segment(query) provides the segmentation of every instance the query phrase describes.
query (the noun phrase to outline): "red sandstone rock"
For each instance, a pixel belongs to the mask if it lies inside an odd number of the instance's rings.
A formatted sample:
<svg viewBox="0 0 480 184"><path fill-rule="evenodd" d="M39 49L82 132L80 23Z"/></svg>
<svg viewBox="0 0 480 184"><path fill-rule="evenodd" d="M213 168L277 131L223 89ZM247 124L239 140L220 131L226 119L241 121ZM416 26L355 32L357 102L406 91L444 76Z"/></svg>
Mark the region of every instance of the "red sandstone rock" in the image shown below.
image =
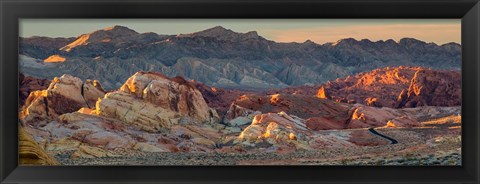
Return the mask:
<svg viewBox="0 0 480 184"><path fill-rule="evenodd" d="M423 69L416 71L414 76L411 81L407 91L402 91L399 96L397 100L398 104L397 107L406 107L429 106L457 106L461 105L461 76L460 72L454 72L438 71Z"/></svg>
<svg viewBox="0 0 480 184"><path fill-rule="evenodd" d="M365 72L355 75L337 79L318 86L308 86L290 87L278 90L270 90L269 95L274 91L277 93L298 94L316 96L323 99L331 99L338 102L345 103L361 103L369 106L398 108L424 106L457 106L461 104L461 73L458 71L452 71L436 70L419 67L401 67L388 67ZM419 92L418 95L415 91Z"/></svg>

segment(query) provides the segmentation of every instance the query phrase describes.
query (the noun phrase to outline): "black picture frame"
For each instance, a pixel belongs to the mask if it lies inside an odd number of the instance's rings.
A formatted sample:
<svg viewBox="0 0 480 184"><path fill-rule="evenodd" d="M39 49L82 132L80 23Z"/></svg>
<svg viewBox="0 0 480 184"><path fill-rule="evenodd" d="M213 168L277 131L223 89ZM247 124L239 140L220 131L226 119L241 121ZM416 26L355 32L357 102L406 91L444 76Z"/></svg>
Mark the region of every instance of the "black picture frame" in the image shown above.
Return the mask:
<svg viewBox="0 0 480 184"><path fill-rule="evenodd" d="M479 139L480 71L480 4L478 0L323 0L301 0L297 1L263 0L254 1L250 0L237 1L227 0L159 0L155 1L145 0L110 1L106 0L14 0L0 0L1 31L0 38L1 73L0 90L0 183L7 183L392 183L479 183L480 149ZM453 18L462 19L462 166L453 167L445 166L434 167L406 166L391 167L383 166L229 166L75 166L18 166L17 134L18 110L18 23L20 18L289 18L293 19L302 18Z"/></svg>

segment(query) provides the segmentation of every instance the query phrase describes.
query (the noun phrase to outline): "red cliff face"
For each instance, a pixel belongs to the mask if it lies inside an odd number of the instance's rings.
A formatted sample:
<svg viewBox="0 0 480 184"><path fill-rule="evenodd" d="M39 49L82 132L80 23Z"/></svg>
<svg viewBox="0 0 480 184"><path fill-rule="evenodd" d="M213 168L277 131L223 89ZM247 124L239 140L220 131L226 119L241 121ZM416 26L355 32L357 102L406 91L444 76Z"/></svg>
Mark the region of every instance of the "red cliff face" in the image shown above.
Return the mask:
<svg viewBox="0 0 480 184"><path fill-rule="evenodd" d="M325 98L327 93L332 95L327 98L340 102L353 103L361 103L369 106L398 108L424 106L455 106L460 105L461 99L461 73L456 71L448 71L434 70L418 67L404 67L400 67L377 69L369 72L338 79L332 82L328 82L320 87L317 94L318 98Z"/></svg>

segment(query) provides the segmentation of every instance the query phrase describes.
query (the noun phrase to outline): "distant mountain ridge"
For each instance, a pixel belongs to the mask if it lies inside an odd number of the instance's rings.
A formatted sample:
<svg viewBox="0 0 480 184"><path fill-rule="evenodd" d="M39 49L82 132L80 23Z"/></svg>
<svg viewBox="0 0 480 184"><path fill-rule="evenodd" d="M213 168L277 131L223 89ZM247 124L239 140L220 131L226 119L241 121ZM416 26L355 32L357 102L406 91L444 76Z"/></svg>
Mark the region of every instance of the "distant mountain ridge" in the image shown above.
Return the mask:
<svg viewBox="0 0 480 184"><path fill-rule="evenodd" d="M350 38L340 40L335 43L317 44L311 41L307 41L303 43L278 43L264 38L254 31L243 33L238 33L220 26L189 34L171 35L161 35L154 33L140 33L123 26L114 26L79 36L75 38L56 38L40 37L20 38L20 67L23 74L40 78L51 79L55 76L66 74L77 76L83 79L95 79L100 81L106 89L114 89L120 87L126 79L138 71L153 71L163 73L169 77L180 75L188 79L194 79L211 86L226 88L259 89L318 84L341 77L388 66L419 66L437 69L460 70L461 66L461 45L454 43L440 45L425 42L411 38L405 38L397 42L390 40L373 42L367 39L357 40ZM65 62L57 63L46 63L42 61L53 55L65 58Z"/></svg>

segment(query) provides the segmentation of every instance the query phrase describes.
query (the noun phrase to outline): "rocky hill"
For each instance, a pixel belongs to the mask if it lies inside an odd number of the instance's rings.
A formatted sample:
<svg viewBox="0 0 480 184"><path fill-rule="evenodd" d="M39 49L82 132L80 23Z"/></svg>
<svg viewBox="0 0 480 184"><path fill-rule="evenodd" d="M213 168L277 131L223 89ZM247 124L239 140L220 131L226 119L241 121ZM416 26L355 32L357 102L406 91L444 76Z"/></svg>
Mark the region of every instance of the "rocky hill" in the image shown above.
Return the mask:
<svg viewBox="0 0 480 184"><path fill-rule="evenodd" d="M210 86L224 88L258 89L277 88L310 84L318 84L331 80L386 66L422 66L439 69L452 69L459 70L461 65L461 45L454 43L440 45L425 42L411 38L405 38L397 42L390 40L373 42L369 40L342 39L335 43L318 44L310 41L302 43L279 43L263 38L254 31L246 33L238 33L220 26L194 33L181 35L160 35L153 33L139 33L124 26L116 26L81 35L75 38L57 38L33 37L20 39L20 71L26 75L51 80L55 76L66 74L76 76L82 79L95 79L101 82L106 89L118 89L126 79L138 71L153 71L162 73L169 77L182 76L188 80L193 79Z"/></svg>
<svg viewBox="0 0 480 184"><path fill-rule="evenodd" d="M340 103L326 99L320 99L314 96L282 94L276 94L274 95L246 95L242 96L233 102L231 107L227 112L224 118L224 122L234 126L239 124L243 121L250 122L258 115L264 113L285 113L295 117L307 128L311 130L342 129L358 128L377 127L386 126L389 121L397 126L414 126L417 122L410 112L398 109L386 108L378 108L370 107L359 104L352 105L345 103Z"/></svg>
<svg viewBox="0 0 480 184"><path fill-rule="evenodd" d="M378 107L385 107L398 108L424 106L457 106L461 105L461 72L457 71L436 70L420 67L401 67L389 67L377 69L370 71L326 82L325 84L314 86L289 87L284 89L270 90L269 94L276 93L298 94L309 95L315 95L319 98L327 99L331 99L338 102L351 103L351 104L358 103Z"/></svg>

